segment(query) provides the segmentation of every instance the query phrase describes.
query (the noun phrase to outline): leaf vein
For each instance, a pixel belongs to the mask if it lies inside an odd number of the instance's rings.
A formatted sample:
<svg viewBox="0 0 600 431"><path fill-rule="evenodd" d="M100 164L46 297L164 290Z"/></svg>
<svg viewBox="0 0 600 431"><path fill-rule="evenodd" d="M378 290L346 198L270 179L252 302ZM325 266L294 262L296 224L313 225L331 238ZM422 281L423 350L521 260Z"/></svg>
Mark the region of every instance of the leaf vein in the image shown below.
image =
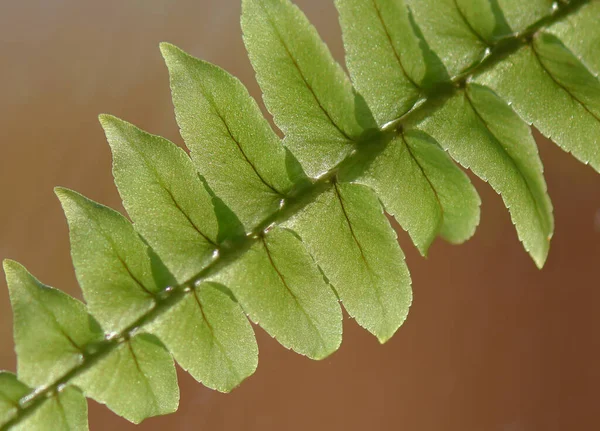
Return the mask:
<svg viewBox="0 0 600 431"><path fill-rule="evenodd" d="M397 50L394 44L388 27L384 20L379 6L376 0L371 0L377 15L377 17L381 24L383 30L391 49L398 64L403 74L416 90L421 90L421 86L415 82L411 76L407 72L405 68L399 52Z"/></svg>
<svg viewBox="0 0 600 431"><path fill-rule="evenodd" d="M466 91L463 91L465 98L478 119L490 135L498 145L498 146L506 156L515 169L517 173L525 183L526 189L531 198L538 217L538 221L545 234L549 230L549 226L547 226L546 219L542 215L538 200L535 195L529 180L522 171L515 159L511 156L502 143L502 142L494 133L491 129L487 121L483 117L477 109Z"/></svg>
<svg viewBox="0 0 600 431"><path fill-rule="evenodd" d="M331 115L323 105L315 92L314 88L310 85L301 68L289 48L276 25L271 18L271 17L261 0L259 3L265 14L278 39L285 50L289 58L299 74L306 87L309 91L320 109L325 115L329 121L344 138L349 141L355 142L355 139L351 138L333 119Z"/></svg>
<svg viewBox="0 0 600 431"><path fill-rule="evenodd" d="M533 41L530 46L532 52L538 63L551 80L560 88L568 94L571 99L575 101L581 105L585 111L589 113L596 121L600 122L600 116L591 111L584 102L575 95L564 85L559 82L552 74L544 63L535 47L535 43Z"/></svg>
<svg viewBox="0 0 600 431"><path fill-rule="evenodd" d="M261 239L267 256L271 266L275 271L280 280L298 307L301 312L306 318L307 322L313 329L319 338L322 347L326 349L327 345L321 333L316 326L313 321L311 316L307 312L301 303L296 295L290 287L287 282L285 278L275 263L270 250L263 235Z"/></svg>

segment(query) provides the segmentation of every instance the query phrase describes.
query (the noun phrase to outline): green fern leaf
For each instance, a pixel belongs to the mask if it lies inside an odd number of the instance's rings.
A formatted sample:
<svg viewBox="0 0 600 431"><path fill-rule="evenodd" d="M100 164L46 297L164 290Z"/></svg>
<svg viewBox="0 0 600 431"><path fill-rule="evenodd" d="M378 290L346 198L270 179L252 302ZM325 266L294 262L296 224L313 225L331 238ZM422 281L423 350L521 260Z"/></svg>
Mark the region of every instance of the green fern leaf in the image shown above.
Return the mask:
<svg viewBox="0 0 600 431"><path fill-rule="evenodd" d="M174 144L108 115L99 117L112 150L114 178L132 223L119 213L64 188L56 189L69 224L73 262L87 305L42 284L17 263L7 260L4 265L14 312L18 375L0 372L0 426L2 430L87 430L85 394L133 422L175 411L180 397L173 359L208 387L228 393L257 368L258 349L249 317L287 348L314 359L323 359L340 347L342 332L341 300L351 317L385 343L405 320L412 300L411 283L402 251L383 211L395 217L424 256L437 235L455 244L469 239L478 224L480 199L468 177L451 159L470 169L502 195L522 243L540 268L547 258L554 223L540 159L528 123L579 159L600 171L599 2L584 0L556 3L546 0L336 0L352 84L301 11L288 0L243 0L242 24L244 39L268 108L285 137L281 142L241 83L222 69L197 59L166 43L160 46L169 71L177 120L192 158Z"/></svg>
<svg viewBox="0 0 600 431"><path fill-rule="evenodd" d="M90 312L105 330L116 333L124 329L155 306L155 296L162 287L169 284L168 274L161 274L152 266L148 247L134 230L132 225L120 214L109 208L94 202L73 191L57 187L56 193L62 203L69 225L71 241L71 251L76 274Z"/></svg>
<svg viewBox="0 0 600 431"><path fill-rule="evenodd" d="M583 5L577 13L569 15L547 28L547 32L551 33L558 37L567 48L597 77L600 73L600 32L597 31L598 19L600 15L600 2L594 1Z"/></svg>
<svg viewBox="0 0 600 431"><path fill-rule="evenodd" d="M65 209L73 238L72 251L76 270L91 312L96 314L104 327L117 333L156 305L157 285L168 286L172 280L158 261L124 218L112 210L97 204L72 191L56 189ZM198 379L211 387L217 387L224 391L232 389L256 369L257 349L252 329L236 303L223 292L214 293L210 291L190 294L188 300L179 304L154 323L148 330L161 336L178 361ZM189 309L190 299L196 297L202 298L202 304L200 326L209 330L202 333L181 330L181 322L192 323L189 318L194 316L194 308ZM119 401L104 400L104 394L95 395L116 411L135 422L159 413L163 410L135 411L118 411ZM230 355L232 367L228 372L215 373L215 362ZM133 350L128 357L125 351L112 360L117 362L121 359L139 362L133 355ZM119 124L137 135L143 133L129 125ZM111 268L110 277L97 272L106 267ZM213 352L212 346L216 342L222 345L220 351ZM228 340L222 340L224 331ZM196 343L190 346L190 339ZM103 393L112 389L102 389ZM110 397L118 397L117 392ZM199 361L201 357L209 360Z"/></svg>
<svg viewBox="0 0 600 431"><path fill-rule="evenodd" d="M215 283L205 283L198 286L195 290L149 325L147 331L156 335L162 340L180 365L196 379L208 387L223 392L229 392L255 371L258 363L258 349L253 329L240 307L225 287Z"/></svg>
<svg viewBox="0 0 600 431"><path fill-rule="evenodd" d="M20 407L19 403L21 399L31 392L31 388L19 381L15 375L6 371L0 371L0 426L2 426L16 415Z"/></svg>
<svg viewBox="0 0 600 431"><path fill-rule="evenodd" d="M472 236L479 221L479 197L468 179L435 143L402 133L399 137L384 137L379 154L360 166L357 181L374 189L384 204L386 209L410 235L420 252L425 256L430 245L439 234L453 243L461 243ZM410 23L408 10L402 1L364 0L337 0L347 55L348 66L357 89L363 93L381 127L400 117L416 104L418 100L449 79L443 66L415 33Z"/></svg>
<svg viewBox="0 0 600 431"><path fill-rule="evenodd" d="M525 1L519 0L492 0L488 2L496 18L496 22L501 21L505 21L512 31L511 34L517 34L522 32L536 22L541 21L552 15L552 12L556 12L557 3L552 0L529 0ZM465 12L469 7L468 0L460 0ZM477 1L482 2L485 0L478 0Z"/></svg>
<svg viewBox="0 0 600 431"><path fill-rule="evenodd" d="M15 375L6 371L0 371L0 426L4 425L8 421L15 417L19 409L19 401L31 391L31 388L19 381Z"/></svg>
<svg viewBox="0 0 600 431"><path fill-rule="evenodd" d="M212 198L203 185L192 163L184 151L162 138L148 134L130 124L109 116L101 116L101 121L113 153L113 174L125 207L135 224L135 228L154 249L179 283L185 282L203 269L207 263L213 260L217 247L219 235L228 235L236 227L223 216L219 222L212 208Z"/></svg>
<svg viewBox="0 0 600 431"><path fill-rule="evenodd" d="M285 135L284 143L298 159L309 176L318 177L336 165L350 153L368 130L375 129L376 125L363 99L355 92L340 66L334 61L329 51L303 13L288 0L242 0L242 26L245 43L268 109L273 114L275 122Z"/></svg>
<svg viewBox="0 0 600 431"><path fill-rule="evenodd" d="M229 287L244 309L255 323L259 324L284 346L313 359L322 359L336 350L341 343L342 327L342 313L336 297L330 286L324 280L320 271L298 238L288 230L275 227L269 234L259 238L247 252L215 279Z"/></svg>
<svg viewBox="0 0 600 431"><path fill-rule="evenodd" d="M512 104L519 115L529 123L534 125L546 136L550 137L562 148L584 163L591 165L596 171L600 171L600 85L600 81L555 36L542 32L535 36L530 46L524 47L493 69L477 78L477 81L492 88L505 100Z"/></svg>
<svg viewBox="0 0 600 431"><path fill-rule="evenodd" d="M381 154L373 160L350 167L348 171L343 171L342 176L347 176L349 180L369 186L377 193L388 213L394 216L401 226L407 230L420 252L425 256L430 245L438 234L451 243L462 243L473 235L478 224L480 215L479 208L481 202L478 194L468 178L454 163L442 149L430 136L415 130L403 132L396 136L381 150Z"/></svg>
<svg viewBox="0 0 600 431"><path fill-rule="evenodd" d="M427 57L410 23L409 11L403 1L375 0L336 0L336 6L339 12L346 56L346 61L354 86L363 95L379 125L382 126L408 112L424 93L427 83L440 80L439 73L445 73L444 67L436 70L431 59ZM431 74L438 75L432 80Z"/></svg>
<svg viewBox="0 0 600 431"><path fill-rule="evenodd" d="M82 389L85 395L108 407L119 415L124 417L134 423L140 423L144 418L171 413L177 410L179 399L179 391L174 364L170 354L156 337L148 334L140 334L131 338L120 341L117 347L87 370L73 380L74 384Z"/></svg>
<svg viewBox="0 0 600 431"><path fill-rule="evenodd" d="M446 68L449 76L454 76L476 63L485 55L486 49L491 45L490 34L489 15L479 0L468 2L479 6L476 11L472 6L465 8L460 0L410 0L406 2L410 9L412 21L427 43L440 59ZM474 21L469 20L470 13L465 15L466 9L483 17ZM477 28L481 25L485 30Z"/></svg>
<svg viewBox="0 0 600 431"><path fill-rule="evenodd" d="M55 381L63 375L82 363L87 346L103 339L103 334L99 325L87 314L84 304L56 289L43 285L22 266L15 262L6 260L4 264L14 316L14 330L16 350L18 362L18 376L22 382L32 387L45 386Z"/></svg>
<svg viewBox="0 0 600 431"><path fill-rule="evenodd" d="M184 139L199 171L211 188L239 218L247 230L251 230L281 206L282 201L301 178L303 173L296 161L286 151L262 114L258 106L238 80L219 68L189 56L172 45L162 44L161 49L170 72L172 92L176 115Z"/></svg>
<svg viewBox="0 0 600 431"><path fill-rule="evenodd" d="M6 260L4 263L14 315L14 328L19 380L14 375L4 372L0 373L0 425L11 422L22 408L21 401L26 399L31 392L27 385L34 387L44 387L52 384L77 367L82 365L90 347L102 339L103 334L98 324L87 313L83 304L60 291L43 285L18 263ZM38 407L33 414L10 429L20 430L42 430L49 429L49 425L58 430L87 430L87 406L84 395L77 389L72 387L65 387L60 392L50 393L48 397L35 403Z"/></svg>
<svg viewBox="0 0 600 431"><path fill-rule="evenodd" d="M406 318L412 299L409 274L395 234L387 221L376 195L365 186L346 183L340 183L321 195L301 213L289 223L289 227L297 232L334 287L350 316L384 342L390 338Z"/></svg>
<svg viewBox="0 0 600 431"><path fill-rule="evenodd" d="M553 230L552 208L548 195L536 146L528 126L514 113L510 107L489 89L475 84L469 84L464 90L457 93L437 112L422 123L420 127L438 140L442 146L448 150L451 156L491 185L503 198L525 248L531 255L537 265L542 267L546 259ZM447 127L451 122L455 127Z"/></svg>
<svg viewBox="0 0 600 431"><path fill-rule="evenodd" d="M35 411L21 422L10 428L12 431L43 431L47 430L84 431L88 431L87 405L85 397L78 389L72 387L68 387L53 395L39 405ZM10 383L0 378L0 383L7 384L15 389L23 389L16 380ZM0 425L4 422L0 418Z"/></svg>
<svg viewBox="0 0 600 431"><path fill-rule="evenodd" d="M51 429L55 430L76 431L88 431L87 405L86 400L83 394L77 389L72 387L68 387L52 397L44 403L29 417L22 422L10 429L16 431L42 431Z"/></svg>

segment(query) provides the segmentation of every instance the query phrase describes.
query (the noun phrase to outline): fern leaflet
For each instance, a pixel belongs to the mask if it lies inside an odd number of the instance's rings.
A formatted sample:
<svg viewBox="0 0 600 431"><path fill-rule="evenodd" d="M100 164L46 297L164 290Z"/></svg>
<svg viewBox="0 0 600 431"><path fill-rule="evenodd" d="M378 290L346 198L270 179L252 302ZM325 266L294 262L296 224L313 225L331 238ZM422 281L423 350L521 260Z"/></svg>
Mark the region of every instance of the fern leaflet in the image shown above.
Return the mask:
<svg viewBox="0 0 600 431"><path fill-rule="evenodd" d="M259 350L248 317L289 349L318 360L337 350L342 338L342 304L351 316L384 343L404 322L412 301L410 276L394 232L384 213L394 216L424 256L437 236L458 244L470 238L479 222L480 199L468 178L453 160L488 182L504 199L523 245L540 268L545 263L555 225L537 150L528 125L532 124L581 161L600 171L600 35L595 24L600 16L600 1L580 0L564 2L501 0L337 0L350 78L335 61L304 14L288 0L243 0L242 23L244 40L268 109L285 137L281 142L241 83L220 68L192 57L168 43L160 46L169 71L176 118L192 157L170 142L107 114L99 117L113 153L113 175L131 222L119 213L62 187L56 189L69 225L73 263L87 305L41 283L13 260L4 263L14 315L18 374L0 373L0 429L87 429L87 396L133 422L176 411L179 395L173 359L207 387L228 393L256 370Z"/></svg>

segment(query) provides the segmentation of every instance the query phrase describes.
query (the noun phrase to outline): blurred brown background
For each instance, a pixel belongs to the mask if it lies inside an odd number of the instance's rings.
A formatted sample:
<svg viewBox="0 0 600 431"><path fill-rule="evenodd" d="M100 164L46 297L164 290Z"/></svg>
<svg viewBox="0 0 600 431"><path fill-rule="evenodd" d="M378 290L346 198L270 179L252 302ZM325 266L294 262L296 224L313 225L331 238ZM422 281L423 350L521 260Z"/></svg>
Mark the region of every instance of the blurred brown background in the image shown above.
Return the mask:
<svg viewBox="0 0 600 431"><path fill-rule="evenodd" d="M179 373L182 395L179 411L174 415L147 420L138 428L90 401L90 429L191 430L302 430L309 429L449 431L599 430L598 408L600 381L600 340L598 314L600 299L600 177L544 139L538 139L556 215L556 232L547 266L539 272L520 246L503 203L485 183L475 182L483 197L482 224L473 240L459 248L436 242L428 259L420 258L404 232L399 233L412 272L415 298L409 319L390 342L382 346L350 320L345 320L345 340L340 350L325 361L313 362L283 349L259 328L260 363L258 372L228 396L208 390L184 373ZM242 79L256 98L260 96L241 40L238 0L32 0L0 1L0 6L0 42L2 57L0 71L0 257L21 261L42 281L80 297L70 261L67 228L52 188L57 185L71 187L102 203L122 209L111 175L110 151L96 118L101 111L116 115L181 144L171 106L167 73L158 50L159 41L171 41L194 55L218 64ZM331 0L297 0L340 61L343 57L337 16ZM4 278L0 284L0 369L15 370L11 316Z"/></svg>

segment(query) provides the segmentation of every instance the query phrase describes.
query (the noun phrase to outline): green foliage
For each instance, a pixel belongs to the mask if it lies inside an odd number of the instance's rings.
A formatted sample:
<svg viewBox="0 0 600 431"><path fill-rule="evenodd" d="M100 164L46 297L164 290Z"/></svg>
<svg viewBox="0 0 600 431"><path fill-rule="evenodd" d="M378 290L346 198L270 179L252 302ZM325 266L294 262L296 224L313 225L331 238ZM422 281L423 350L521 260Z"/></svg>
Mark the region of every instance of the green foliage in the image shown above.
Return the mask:
<svg viewBox="0 0 600 431"><path fill-rule="evenodd" d="M171 85L177 120L183 137L190 149L192 158L198 170L214 192L237 216L247 231L252 230L266 217L278 209L282 200L299 180L302 173L299 165L286 167L286 151L262 114L258 106L241 82L216 66L191 57L172 45L162 44L161 49L170 73ZM236 232L223 232L222 238L228 237Z"/></svg>
<svg viewBox="0 0 600 431"><path fill-rule="evenodd" d="M44 386L50 384L81 363L86 346L102 339L103 334L99 325L88 314L83 304L60 291L44 285L28 273L24 267L13 261L5 261L4 265L14 314L14 335L18 360L18 376L22 382L33 387Z"/></svg>
<svg viewBox="0 0 600 431"><path fill-rule="evenodd" d="M300 235L307 248L323 270L348 312L360 324L384 342L392 336L405 319L412 299L409 274L395 234L385 217L383 209L374 192L364 186L350 183L336 183L332 188L323 193L302 212L289 222L289 227ZM337 253L330 252L333 243Z"/></svg>
<svg viewBox="0 0 600 431"><path fill-rule="evenodd" d="M143 419L153 416L167 414L177 410L179 399L179 392L174 364L170 354L155 336L147 334L139 334L119 341L117 347L100 359L92 366L73 379L73 384L82 389L84 394L100 403L105 404L116 413L135 423L140 423Z"/></svg>
<svg viewBox="0 0 600 431"><path fill-rule="evenodd" d="M204 283L148 326L147 330L160 338L165 344L179 364L195 378L206 386L224 392L228 392L237 386L247 377L255 372L258 362L258 349L253 330L241 308L224 286L215 283Z"/></svg>
<svg viewBox="0 0 600 431"><path fill-rule="evenodd" d="M148 248L125 217L111 209L96 203L73 191L57 188L56 193L62 204L69 226L71 242L71 253L77 276L90 312L99 322L105 330L116 333L121 331L149 310L154 307L154 296L160 289L161 280L154 276Z"/></svg>
<svg viewBox="0 0 600 431"><path fill-rule="evenodd" d="M289 230L275 228L267 235L261 236L244 255L218 276L219 281L228 286L253 321L261 326L284 346L292 349L313 359L321 359L336 351L341 342L342 328L342 314L334 292L330 289L316 265L300 240Z"/></svg>
<svg viewBox="0 0 600 431"><path fill-rule="evenodd" d="M100 119L113 153L113 172L116 184L128 213L135 224L136 229L161 257L162 261L180 284L200 272L205 265L213 259L220 227L215 212L212 207L210 194L206 191L192 163L183 150L162 138L150 135L129 124L115 118L102 115Z"/></svg>
<svg viewBox="0 0 600 431"><path fill-rule="evenodd" d="M351 317L384 343L404 322L412 301L411 282L404 256L385 214L393 215L423 255L438 236L455 244L471 238L478 224L480 200L467 175L452 161L470 169L502 195L523 245L540 268L547 258L554 222L541 162L529 126L533 125L581 161L600 171L600 30L600 1L576 0L553 4L548 0L337 0L350 78L335 61L304 14L288 0L242 0L243 36L268 108L285 139L280 140L242 84L222 69L197 59L166 43L160 46L169 71L176 117L192 157L172 143L105 114L100 119L113 153L113 175L131 222L122 215L67 189L56 188L69 225L73 263L86 305L38 281L16 262L4 262L13 310L18 373L0 372L0 426L2 430L87 430L87 396L133 422L176 411L179 395L173 359L205 386L228 393L256 370L259 351L249 319L288 348L314 359L324 359L339 347L342 337L342 303Z"/></svg>
<svg viewBox="0 0 600 431"><path fill-rule="evenodd" d="M452 157L491 185L501 195L510 211L520 239L538 266L542 267L545 261L553 231L552 207L546 191L546 186L542 173L543 168L537 152L537 148L529 128L512 110L510 106L489 89L475 84L467 84L464 90L453 95L444 106L419 125L440 143ZM455 123L454 127L446 126Z"/></svg>
<svg viewBox="0 0 600 431"><path fill-rule="evenodd" d="M277 125L285 135L284 143L299 161L307 174L314 178L319 177L342 161L354 148L368 130L376 129L376 124L362 97L353 88L341 67L334 59L314 28L300 10L289 2L281 0L242 0L242 26L244 41L267 107Z"/></svg>
<svg viewBox="0 0 600 431"><path fill-rule="evenodd" d="M19 404L19 400L28 394L31 390L30 388L18 380L15 375L9 372L3 371L0 374L0 425L2 425L15 416L18 412Z"/></svg>
<svg viewBox="0 0 600 431"><path fill-rule="evenodd" d="M76 387L67 387L58 392L52 394L45 400L36 405L37 409L28 416L23 418L16 424L10 427L11 430L28 431L37 431L53 429L62 430L88 430L87 411L87 403L82 393ZM2 371L0 375L0 426L4 425L18 416L21 408L20 401L29 395L33 389L20 382L14 374Z"/></svg>
<svg viewBox="0 0 600 431"><path fill-rule="evenodd" d="M584 163L589 164L596 170L600 170L600 153L598 149L600 145L600 83L597 76L593 75L577 57L569 51L555 35L539 32L533 39L530 45L510 56L505 63L501 63L475 80L495 90L500 96L513 105L517 113L527 122L534 125L545 135L552 138L558 145ZM509 69L506 64L512 64Z"/></svg>

